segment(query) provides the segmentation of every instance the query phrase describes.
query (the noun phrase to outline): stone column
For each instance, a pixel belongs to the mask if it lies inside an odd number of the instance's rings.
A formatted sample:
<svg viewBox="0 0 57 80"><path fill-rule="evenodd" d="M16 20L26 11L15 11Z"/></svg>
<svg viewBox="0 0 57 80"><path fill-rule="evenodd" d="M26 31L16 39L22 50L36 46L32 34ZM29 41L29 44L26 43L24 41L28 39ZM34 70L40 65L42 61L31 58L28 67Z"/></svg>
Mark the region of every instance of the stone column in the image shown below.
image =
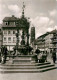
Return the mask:
<svg viewBox="0 0 57 80"><path fill-rule="evenodd" d="M27 31L27 46L29 46L29 28Z"/></svg>

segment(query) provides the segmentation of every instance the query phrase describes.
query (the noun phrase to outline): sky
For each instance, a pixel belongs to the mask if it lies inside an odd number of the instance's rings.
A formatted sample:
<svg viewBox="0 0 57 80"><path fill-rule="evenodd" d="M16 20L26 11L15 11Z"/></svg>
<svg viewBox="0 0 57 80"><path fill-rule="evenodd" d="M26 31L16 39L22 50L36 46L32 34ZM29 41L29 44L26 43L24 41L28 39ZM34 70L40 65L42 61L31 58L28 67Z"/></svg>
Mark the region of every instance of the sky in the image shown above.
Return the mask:
<svg viewBox="0 0 57 80"><path fill-rule="evenodd" d="M41 35L47 32L51 31L55 29L57 29L57 14L56 16L57 12L57 0L0 0L0 24L1 24L4 17L6 17L14 15L17 17L21 17L22 13L22 9L23 3L24 1L25 7L25 17L29 18L29 22L30 22L32 28L34 26L35 27L36 37L36 38Z"/></svg>

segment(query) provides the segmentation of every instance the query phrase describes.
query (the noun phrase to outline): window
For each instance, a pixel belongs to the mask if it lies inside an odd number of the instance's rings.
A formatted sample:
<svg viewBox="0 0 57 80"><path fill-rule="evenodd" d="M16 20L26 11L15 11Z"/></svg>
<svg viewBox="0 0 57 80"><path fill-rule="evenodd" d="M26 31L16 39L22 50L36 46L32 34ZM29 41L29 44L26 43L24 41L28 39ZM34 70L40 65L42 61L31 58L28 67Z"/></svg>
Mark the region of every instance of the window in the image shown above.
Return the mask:
<svg viewBox="0 0 57 80"><path fill-rule="evenodd" d="M8 22L6 22L6 25L8 25Z"/></svg>
<svg viewBox="0 0 57 80"><path fill-rule="evenodd" d="M8 41L11 41L11 37L8 37Z"/></svg>
<svg viewBox="0 0 57 80"><path fill-rule="evenodd" d="M8 34L7 33L6 29L5 31L3 31L4 34Z"/></svg>
<svg viewBox="0 0 57 80"><path fill-rule="evenodd" d="M5 22L6 25L9 25L9 22Z"/></svg>
<svg viewBox="0 0 57 80"><path fill-rule="evenodd" d="M11 22L8 22L8 26L10 23Z"/></svg>
<svg viewBox="0 0 57 80"><path fill-rule="evenodd" d="M16 37L13 37L13 41L15 44L16 40Z"/></svg>
<svg viewBox="0 0 57 80"><path fill-rule="evenodd" d="M15 25L16 25L15 21L14 24Z"/></svg>
<svg viewBox="0 0 57 80"><path fill-rule="evenodd" d="M13 34L15 34L15 31L13 31Z"/></svg>
<svg viewBox="0 0 57 80"><path fill-rule="evenodd" d="M4 37L4 41L6 41L6 37Z"/></svg>
<svg viewBox="0 0 57 80"><path fill-rule="evenodd" d="M8 34L11 34L11 31L8 31Z"/></svg>

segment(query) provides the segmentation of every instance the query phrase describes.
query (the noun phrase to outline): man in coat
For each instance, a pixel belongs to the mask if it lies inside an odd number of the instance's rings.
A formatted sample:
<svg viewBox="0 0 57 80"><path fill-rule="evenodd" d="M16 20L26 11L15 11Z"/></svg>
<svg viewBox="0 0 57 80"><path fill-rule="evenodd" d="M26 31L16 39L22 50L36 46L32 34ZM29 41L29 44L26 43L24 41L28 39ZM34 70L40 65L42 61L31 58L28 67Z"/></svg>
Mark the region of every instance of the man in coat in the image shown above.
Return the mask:
<svg viewBox="0 0 57 80"><path fill-rule="evenodd" d="M53 50L52 56L53 60L53 63L55 63L56 59L56 50Z"/></svg>

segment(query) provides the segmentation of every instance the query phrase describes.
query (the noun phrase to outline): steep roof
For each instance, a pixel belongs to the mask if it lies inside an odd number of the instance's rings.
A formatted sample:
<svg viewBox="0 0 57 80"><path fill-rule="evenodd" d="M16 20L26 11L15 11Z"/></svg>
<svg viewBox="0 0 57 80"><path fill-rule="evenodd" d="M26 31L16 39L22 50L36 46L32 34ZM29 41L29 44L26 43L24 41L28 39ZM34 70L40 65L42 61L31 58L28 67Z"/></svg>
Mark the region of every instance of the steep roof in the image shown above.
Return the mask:
<svg viewBox="0 0 57 80"><path fill-rule="evenodd" d="M13 15L10 17L6 17L2 20L5 21L12 21L19 20L19 18L18 18Z"/></svg>

